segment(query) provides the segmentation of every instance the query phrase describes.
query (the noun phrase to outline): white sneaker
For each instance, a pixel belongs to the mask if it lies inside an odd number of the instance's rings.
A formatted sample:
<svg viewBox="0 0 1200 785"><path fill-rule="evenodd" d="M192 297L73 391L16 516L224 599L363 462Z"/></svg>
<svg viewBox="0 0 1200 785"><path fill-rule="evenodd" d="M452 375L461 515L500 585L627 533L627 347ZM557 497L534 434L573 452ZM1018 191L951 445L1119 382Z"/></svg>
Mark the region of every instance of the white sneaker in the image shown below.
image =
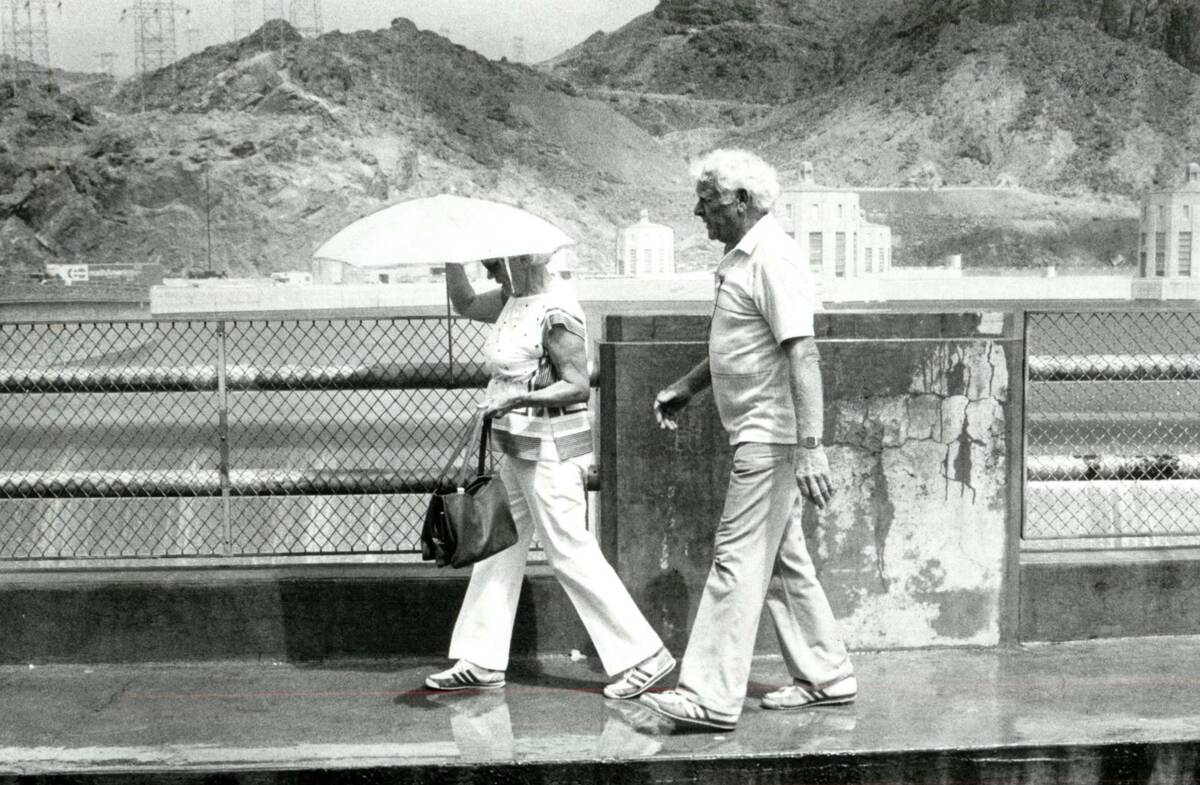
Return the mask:
<svg viewBox="0 0 1200 785"><path fill-rule="evenodd" d="M603 691L604 697L612 699L631 699L640 695L650 688L674 669L676 663L675 659L664 647L637 665L624 671L618 680L606 686Z"/></svg>
<svg viewBox="0 0 1200 785"><path fill-rule="evenodd" d="M854 676L850 675L822 689L818 689L809 682L797 679L794 683L764 695L761 704L763 708L774 710L796 710L823 705L847 704L856 700L857 682Z"/></svg>
<svg viewBox="0 0 1200 785"><path fill-rule="evenodd" d="M425 686L431 689L446 691L474 689L493 689L503 687L505 683L505 672L483 668L475 665L464 659L460 659L450 668L444 671L430 675L425 680Z"/></svg>

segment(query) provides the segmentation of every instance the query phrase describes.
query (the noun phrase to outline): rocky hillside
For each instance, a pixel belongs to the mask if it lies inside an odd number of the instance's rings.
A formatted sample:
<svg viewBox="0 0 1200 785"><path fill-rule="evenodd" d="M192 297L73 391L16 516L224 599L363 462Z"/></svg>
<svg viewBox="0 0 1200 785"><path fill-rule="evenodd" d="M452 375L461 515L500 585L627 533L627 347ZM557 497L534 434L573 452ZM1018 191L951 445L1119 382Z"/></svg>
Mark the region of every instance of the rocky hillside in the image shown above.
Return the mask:
<svg viewBox="0 0 1200 785"><path fill-rule="evenodd" d="M655 9L610 34L599 32L546 64L555 72L585 87L687 95L702 98L782 103L798 98L879 58L881 46L886 48L890 40L931 34L948 21L968 19L991 25L1010 25L1032 20L1073 19L1109 36L1160 51L1177 63L1200 72L1200 0L661 0Z"/></svg>
<svg viewBox="0 0 1200 785"><path fill-rule="evenodd" d="M956 209L954 200L907 199L899 193L880 201L888 208L871 216L894 227L899 238L896 259L905 264L936 264L943 253L964 252L967 264L1105 265L1132 257L1137 198L1148 186L1172 184L1187 161L1200 158L1200 130L1194 121L1200 106L1200 82L1179 24L1200 2L1123 0L1046 3L1033 0L907 0L848 5L780 0L663 0L656 11L607 36L596 36L550 65L555 72L580 79L684 157L718 145L742 145L759 151L779 165L786 179L796 175L803 160L816 163L819 182L860 187L932 189L953 186L1006 188L1010 197L992 200L992 213ZM770 78L729 70L730 57L703 57L705 36L722 31L781 28L824 29L822 47L779 49L791 66L771 69ZM582 66L605 51L628 51L631 59L613 58L614 69L597 80ZM680 52L694 52L707 70L678 67ZM679 84L686 74L702 75L693 88ZM813 21L806 26L795 21L807 13ZM733 59L749 69L754 58Z"/></svg>
<svg viewBox="0 0 1200 785"><path fill-rule="evenodd" d="M1158 52L1133 43L1115 40L1079 20L1058 18L995 26L962 17L931 29L927 42L893 41L876 60L829 88L780 108L742 137L745 143L761 147L788 170L817 157L829 180L865 185L1017 185L1059 193L1089 192L1133 196L1154 183L1165 183L1200 151L1200 128L1193 122L1200 107L1200 77Z"/></svg>
<svg viewBox="0 0 1200 785"><path fill-rule="evenodd" d="M792 2L785 0L663 0L653 12L638 18L611 34L597 33L547 64L554 72L586 87L685 95L693 98L775 103L787 102L815 87L842 64L841 40L854 23L871 10L883 10L894 4L884 0L867 3L846 3L846 9L837 8L838 3Z"/></svg>
<svg viewBox="0 0 1200 785"><path fill-rule="evenodd" d="M69 95L30 86L0 96L0 256L5 266L35 268L45 261L154 261L173 271L208 265L238 275L306 267L314 248L350 221L404 198L451 190L522 204L558 223L581 242L581 260L587 269L608 270L616 228L636 219L638 208L672 202L671 212L686 212L688 197L683 162L606 102L582 97L564 81L520 66L493 62L401 19L388 29L304 40L282 22L273 22L245 40L208 49L144 79L130 81L95 109Z"/></svg>

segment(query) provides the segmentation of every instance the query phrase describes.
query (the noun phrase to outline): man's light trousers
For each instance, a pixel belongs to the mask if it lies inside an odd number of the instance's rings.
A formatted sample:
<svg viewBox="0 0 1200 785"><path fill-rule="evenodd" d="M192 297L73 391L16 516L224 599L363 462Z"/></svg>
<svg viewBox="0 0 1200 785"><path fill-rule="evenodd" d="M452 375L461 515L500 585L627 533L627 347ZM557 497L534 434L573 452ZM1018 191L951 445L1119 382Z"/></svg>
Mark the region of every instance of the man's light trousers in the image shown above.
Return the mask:
<svg viewBox="0 0 1200 785"><path fill-rule="evenodd" d="M500 465L500 475L506 486L519 537L517 544L473 566L469 586L454 629L449 653L450 659L466 659L481 667L506 671L516 608L531 538L536 531L550 565L580 617L608 674L613 675L638 664L661 649L662 642L647 622L611 566L606 561L592 533L587 529L586 474L592 455L568 460L526 460L505 456Z"/></svg>
<svg viewBox="0 0 1200 785"><path fill-rule="evenodd" d="M809 681L821 688L852 673L842 636L805 545L801 522L802 502L794 475L794 453L798 448L792 445L743 443L736 446L723 513L716 532L714 557L682 662L678 691L709 709L736 718L740 715L747 688L758 625L765 598L777 634L784 661L793 677Z"/></svg>

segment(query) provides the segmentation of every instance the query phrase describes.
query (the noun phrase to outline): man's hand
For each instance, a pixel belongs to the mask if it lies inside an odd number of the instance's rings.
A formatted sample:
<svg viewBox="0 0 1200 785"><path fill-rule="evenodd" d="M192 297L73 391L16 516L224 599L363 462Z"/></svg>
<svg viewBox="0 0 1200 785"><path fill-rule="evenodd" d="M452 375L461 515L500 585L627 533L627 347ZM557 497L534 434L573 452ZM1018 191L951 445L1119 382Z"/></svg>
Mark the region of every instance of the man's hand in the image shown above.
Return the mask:
<svg viewBox="0 0 1200 785"><path fill-rule="evenodd" d="M654 412L660 428L671 430L676 430L678 426L677 417L690 400L691 395L673 385L657 393L654 403Z"/></svg>
<svg viewBox="0 0 1200 785"><path fill-rule="evenodd" d="M797 447L796 451L797 455L795 470L796 481L803 497L810 500L818 509L824 509L832 498L834 493L829 476L829 463L823 447L819 446L813 449Z"/></svg>

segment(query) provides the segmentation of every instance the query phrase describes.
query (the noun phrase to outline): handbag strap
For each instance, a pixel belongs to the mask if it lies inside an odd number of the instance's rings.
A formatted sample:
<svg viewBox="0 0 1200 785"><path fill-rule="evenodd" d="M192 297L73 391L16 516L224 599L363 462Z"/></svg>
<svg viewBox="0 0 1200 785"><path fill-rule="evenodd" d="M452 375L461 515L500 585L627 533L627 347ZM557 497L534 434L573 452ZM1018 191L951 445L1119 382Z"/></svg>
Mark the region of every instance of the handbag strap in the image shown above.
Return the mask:
<svg viewBox="0 0 1200 785"><path fill-rule="evenodd" d="M481 432L478 459L476 471L476 476L481 476L484 474L490 436L492 425L492 416L489 414L483 416L481 427Z"/></svg>

